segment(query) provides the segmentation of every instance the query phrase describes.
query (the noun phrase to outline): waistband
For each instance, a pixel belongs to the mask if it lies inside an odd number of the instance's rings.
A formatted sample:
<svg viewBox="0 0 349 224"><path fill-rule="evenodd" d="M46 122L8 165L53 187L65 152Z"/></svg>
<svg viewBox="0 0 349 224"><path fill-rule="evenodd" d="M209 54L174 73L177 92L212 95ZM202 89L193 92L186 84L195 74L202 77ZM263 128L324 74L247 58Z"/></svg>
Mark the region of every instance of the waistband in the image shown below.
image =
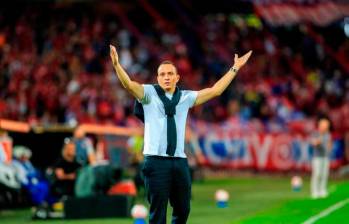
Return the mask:
<svg viewBox="0 0 349 224"><path fill-rule="evenodd" d="M145 159L151 159L166 160L185 160L188 158L178 157L166 156L150 155L144 155Z"/></svg>

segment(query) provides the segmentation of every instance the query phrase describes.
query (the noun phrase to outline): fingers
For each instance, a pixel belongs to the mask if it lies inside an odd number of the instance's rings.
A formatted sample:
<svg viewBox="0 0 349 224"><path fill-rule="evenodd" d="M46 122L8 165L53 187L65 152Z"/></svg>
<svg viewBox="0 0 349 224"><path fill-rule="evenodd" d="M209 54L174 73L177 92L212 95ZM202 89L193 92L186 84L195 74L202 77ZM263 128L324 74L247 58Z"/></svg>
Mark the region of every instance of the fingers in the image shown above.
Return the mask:
<svg viewBox="0 0 349 224"><path fill-rule="evenodd" d="M115 50L115 46L114 46L110 44L110 48L111 50Z"/></svg>
<svg viewBox="0 0 349 224"><path fill-rule="evenodd" d="M242 57L246 57L246 60L251 56L252 52L252 50L251 50Z"/></svg>
<svg viewBox="0 0 349 224"><path fill-rule="evenodd" d="M114 46L112 45L110 45L110 51L111 55L115 55L116 54L116 50Z"/></svg>
<svg viewBox="0 0 349 224"><path fill-rule="evenodd" d="M113 49L111 44L110 47L110 56L113 56Z"/></svg>
<svg viewBox="0 0 349 224"><path fill-rule="evenodd" d="M113 64L119 63L118 62L118 57L115 46L114 46L110 44L110 56L112 60Z"/></svg>
<svg viewBox="0 0 349 224"><path fill-rule="evenodd" d="M252 53L252 50L249 51L249 52L244 55L240 58L243 64L245 64L248 60Z"/></svg>
<svg viewBox="0 0 349 224"><path fill-rule="evenodd" d="M246 53L246 54L239 58L243 58L247 60L251 55L253 51L251 49L250 51ZM234 59L235 60L239 59L238 55L236 53Z"/></svg>
<svg viewBox="0 0 349 224"><path fill-rule="evenodd" d="M236 55L235 53L234 60L234 66L238 67L239 68L243 66L247 61L251 55L252 54L252 50L251 50L245 54L241 57L238 57L237 53Z"/></svg>

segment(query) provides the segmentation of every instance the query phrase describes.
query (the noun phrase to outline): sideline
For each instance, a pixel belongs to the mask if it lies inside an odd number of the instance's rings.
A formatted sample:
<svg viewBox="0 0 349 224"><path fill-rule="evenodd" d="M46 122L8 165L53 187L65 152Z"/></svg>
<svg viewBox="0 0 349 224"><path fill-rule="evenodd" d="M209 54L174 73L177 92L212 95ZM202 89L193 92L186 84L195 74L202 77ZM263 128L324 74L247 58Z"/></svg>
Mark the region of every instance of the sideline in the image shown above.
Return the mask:
<svg viewBox="0 0 349 224"><path fill-rule="evenodd" d="M328 215L338 209L339 209L349 203L349 198L347 198L329 207L318 214L314 216L310 217L310 218L303 222L303 224L312 224L319 220L320 219Z"/></svg>

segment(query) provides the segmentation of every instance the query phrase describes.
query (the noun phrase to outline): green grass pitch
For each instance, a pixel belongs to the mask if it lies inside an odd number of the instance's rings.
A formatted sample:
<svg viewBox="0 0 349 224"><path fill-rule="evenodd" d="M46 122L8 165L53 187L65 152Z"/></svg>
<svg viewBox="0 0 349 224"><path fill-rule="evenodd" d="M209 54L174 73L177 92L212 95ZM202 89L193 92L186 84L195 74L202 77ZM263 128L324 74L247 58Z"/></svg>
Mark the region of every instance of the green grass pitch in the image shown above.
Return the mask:
<svg viewBox="0 0 349 224"><path fill-rule="evenodd" d="M328 198L315 200L310 199L309 194L309 180L306 179L303 187L300 192L294 192L291 190L289 177L274 177L257 176L253 177L243 177L224 179L206 180L200 183L193 183L193 196L191 212L188 223L191 224L201 224L205 223L212 224L257 223L301 223L331 206L349 197L349 181L341 180L331 180L329 186L330 194ZM69 221L65 220L49 221L30 221L30 210L17 210L13 211L0 211L0 224L17 223L54 224L58 223L85 224L133 224L132 219L109 219L77 220ZM346 205L324 217L318 220L316 223L346 223L349 219L349 204ZM217 189L226 189L230 194L230 199L227 208L217 208L214 199L214 194ZM168 212L168 222L169 224L171 211L169 207ZM141 196L137 201L145 203Z"/></svg>

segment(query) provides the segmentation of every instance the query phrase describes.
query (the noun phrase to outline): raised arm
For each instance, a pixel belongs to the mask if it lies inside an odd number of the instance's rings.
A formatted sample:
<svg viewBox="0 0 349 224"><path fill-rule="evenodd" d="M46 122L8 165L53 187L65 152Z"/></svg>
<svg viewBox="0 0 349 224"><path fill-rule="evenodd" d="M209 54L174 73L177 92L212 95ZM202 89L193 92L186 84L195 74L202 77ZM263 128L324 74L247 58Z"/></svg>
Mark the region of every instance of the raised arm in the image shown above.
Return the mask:
<svg viewBox="0 0 349 224"><path fill-rule="evenodd" d="M239 58L237 54L235 54L234 62L234 66L219 80L215 83L212 87L203 89L199 91L198 90L198 95L195 102L195 105L199 105L206 102L211 99L222 94L222 93L228 86L234 78L236 75L238 71L247 61L251 55L253 51L250 51L243 56Z"/></svg>
<svg viewBox="0 0 349 224"><path fill-rule="evenodd" d="M113 66L120 81L125 89L135 97L140 100L143 98L144 94L144 89L142 85L135 81L132 81L129 77L125 70L122 67L119 62L118 55L116 51L116 48L112 45L110 45L110 56L112 60Z"/></svg>

